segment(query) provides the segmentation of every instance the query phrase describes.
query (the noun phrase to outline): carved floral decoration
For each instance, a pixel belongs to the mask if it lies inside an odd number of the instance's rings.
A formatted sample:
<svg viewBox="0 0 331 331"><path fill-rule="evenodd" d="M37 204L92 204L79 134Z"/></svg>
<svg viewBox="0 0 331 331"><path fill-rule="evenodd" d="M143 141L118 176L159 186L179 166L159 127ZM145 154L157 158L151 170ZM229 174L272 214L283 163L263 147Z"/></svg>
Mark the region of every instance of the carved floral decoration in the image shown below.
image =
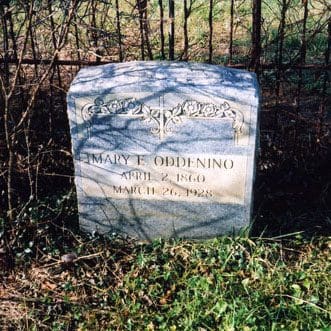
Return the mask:
<svg viewBox="0 0 331 331"><path fill-rule="evenodd" d="M138 101L134 98L122 99L116 99L105 102L101 97L95 99L93 104L87 104L81 109L82 116L88 127L88 134L90 135L94 117L101 115L115 115L133 118L138 118L149 124L155 124L151 129L151 134L158 135L161 140L171 132L174 125L178 125L186 119L212 119L217 120L228 119L232 120L232 126L236 140L241 132L244 123L244 119L243 115L240 111L232 109L226 101L221 104L204 103L193 100L187 100L170 109L154 109L145 104Z"/></svg>

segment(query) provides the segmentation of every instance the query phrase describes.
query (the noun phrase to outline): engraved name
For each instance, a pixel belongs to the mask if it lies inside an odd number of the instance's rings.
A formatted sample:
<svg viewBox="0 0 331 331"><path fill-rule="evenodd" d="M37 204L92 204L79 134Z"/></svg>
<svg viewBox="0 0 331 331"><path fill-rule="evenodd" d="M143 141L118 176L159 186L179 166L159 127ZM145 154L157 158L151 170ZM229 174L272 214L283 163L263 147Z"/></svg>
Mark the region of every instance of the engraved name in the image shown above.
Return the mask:
<svg viewBox="0 0 331 331"><path fill-rule="evenodd" d="M229 170L234 167L234 161L231 159L200 157L165 156L158 155L154 156L150 159L144 155L139 155L111 154L105 153L93 154L85 153L86 157L85 162L89 164L99 164L122 165L128 165L132 166L137 165L137 166L144 165L148 162L156 167L165 167L188 168L213 169L224 169Z"/></svg>

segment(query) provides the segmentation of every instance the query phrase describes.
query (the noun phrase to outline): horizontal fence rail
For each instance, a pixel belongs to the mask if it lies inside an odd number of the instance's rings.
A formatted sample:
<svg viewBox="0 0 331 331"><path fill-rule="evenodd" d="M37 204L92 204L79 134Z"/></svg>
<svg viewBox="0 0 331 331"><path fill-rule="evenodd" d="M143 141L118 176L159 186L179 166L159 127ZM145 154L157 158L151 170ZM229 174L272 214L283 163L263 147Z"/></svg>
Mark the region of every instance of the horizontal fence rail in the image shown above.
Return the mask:
<svg viewBox="0 0 331 331"><path fill-rule="evenodd" d="M51 65L49 64L64 66L91 66L107 64L114 63L118 63L121 61L95 61L73 60L63 60L59 59L54 61L49 59L24 59L20 60L16 59L0 59L0 64L5 64L3 63L18 65L19 63L23 64L36 65ZM331 64L286 64L284 63L280 66L274 63L266 63L258 65L262 69L266 69L274 70L279 68L284 69L292 69L315 70L331 70ZM249 68L249 64L236 63L238 64L225 64L226 67L234 68L243 69Z"/></svg>

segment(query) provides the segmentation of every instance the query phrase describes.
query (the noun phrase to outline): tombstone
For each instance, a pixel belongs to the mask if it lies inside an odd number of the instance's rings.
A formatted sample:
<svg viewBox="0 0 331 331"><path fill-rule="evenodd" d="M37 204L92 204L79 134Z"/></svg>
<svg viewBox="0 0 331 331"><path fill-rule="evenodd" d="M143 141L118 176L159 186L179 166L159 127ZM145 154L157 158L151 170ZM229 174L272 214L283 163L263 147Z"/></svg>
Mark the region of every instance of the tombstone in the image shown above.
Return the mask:
<svg viewBox="0 0 331 331"><path fill-rule="evenodd" d="M252 188L254 179L259 101L259 89L255 75L245 71L204 64L190 63L148 62L130 62L85 68L80 71L71 86L68 95L68 113L71 131L80 224L82 228L90 232L125 234L135 238L150 240L157 237L207 238L235 232L249 225L252 207Z"/></svg>

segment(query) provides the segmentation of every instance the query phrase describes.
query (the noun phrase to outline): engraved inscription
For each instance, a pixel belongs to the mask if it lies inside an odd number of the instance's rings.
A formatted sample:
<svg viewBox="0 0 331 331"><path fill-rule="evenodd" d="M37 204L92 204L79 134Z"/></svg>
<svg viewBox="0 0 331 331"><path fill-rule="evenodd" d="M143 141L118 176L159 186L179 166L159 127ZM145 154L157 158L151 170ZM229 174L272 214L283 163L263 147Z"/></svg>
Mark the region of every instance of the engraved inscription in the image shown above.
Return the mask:
<svg viewBox="0 0 331 331"><path fill-rule="evenodd" d="M197 202L214 202L238 204L244 204L245 184L245 178L247 157L238 155L221 155L217 156L203 155L133 155L120 152L112 153L103 152L99 153L94 152L81 154L81 162L82 182L84 190L94 196L106 196L117 199L143 199L184 201Z"/></svg>

